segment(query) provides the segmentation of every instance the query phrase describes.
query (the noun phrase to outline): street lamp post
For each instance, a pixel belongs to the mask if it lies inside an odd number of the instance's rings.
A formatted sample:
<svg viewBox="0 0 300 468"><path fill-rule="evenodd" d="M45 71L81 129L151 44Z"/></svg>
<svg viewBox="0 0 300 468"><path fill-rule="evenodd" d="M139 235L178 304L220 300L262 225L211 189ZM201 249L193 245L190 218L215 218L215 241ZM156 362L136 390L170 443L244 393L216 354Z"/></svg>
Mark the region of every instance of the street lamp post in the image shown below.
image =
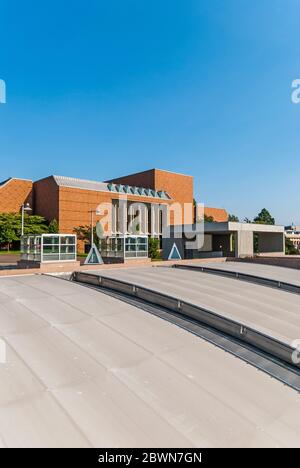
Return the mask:
<svg viewBox="0 0 300 468"><path fill-rule="evenodd" d="M90 211L91 217L91 247L93 247L94 243L94 222L93 218L94 212L93 210Z"/></svg>
<svg viewBox="0 0 300 468"><path fill-rule="evenodd" d="M29 203L24 204L23 202L21 209L21 236L25 235L24 234L24 217L25 211L28 212L32 211L32 209L29 204Z"/></svg>

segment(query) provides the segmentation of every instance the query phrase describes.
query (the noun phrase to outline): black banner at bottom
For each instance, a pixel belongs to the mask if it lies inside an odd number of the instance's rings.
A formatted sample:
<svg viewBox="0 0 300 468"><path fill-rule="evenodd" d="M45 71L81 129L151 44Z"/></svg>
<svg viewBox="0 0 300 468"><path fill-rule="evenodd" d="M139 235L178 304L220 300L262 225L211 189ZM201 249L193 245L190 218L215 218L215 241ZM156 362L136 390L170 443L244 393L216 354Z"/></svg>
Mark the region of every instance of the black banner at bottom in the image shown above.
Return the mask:
<svg viewBox="0 0 300 468"><path fill-rule="evenodd" d="M230 466L246 464L251 465L255 468L258 463L265 462L266 456L269 464L273 462L277 464L281 462L286 465L290 458L291 463L293 454L296 460L296 451L269 450L262 454L262 450L252 449L183 449L135 449L131 448L121 449L94 449L57 449L51 450L47 449L47 453L32 449L8 451L3 449L0 453L0 461L4 462L6 457L8 458L10 463L15 462L23 465L28 463L32 468L35 464L40 467L44 465L55 467L65 461L68 466L97 466L101 468L105 466L129 467L144 466L145 468L154 464L180 466L185 465L204 466L217 466L221 467L230 464Z"/></svg>

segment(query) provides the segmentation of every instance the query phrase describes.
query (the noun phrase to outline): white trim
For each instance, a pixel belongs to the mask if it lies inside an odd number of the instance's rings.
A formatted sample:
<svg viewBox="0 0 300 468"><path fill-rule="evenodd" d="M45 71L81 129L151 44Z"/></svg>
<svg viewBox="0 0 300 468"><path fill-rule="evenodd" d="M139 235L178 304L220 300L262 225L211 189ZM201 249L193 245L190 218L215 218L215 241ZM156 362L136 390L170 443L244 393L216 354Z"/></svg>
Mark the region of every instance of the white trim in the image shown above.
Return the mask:
<svg viewBox="0 0 300 468"><path fill-rule="evenodd" d="M9 178L1 183L0 184L0 189L9 184L11 181L16 180L29 182L33 183L33 181L29 179L25 179L21 178L20 178L13 177Z"/></svg>

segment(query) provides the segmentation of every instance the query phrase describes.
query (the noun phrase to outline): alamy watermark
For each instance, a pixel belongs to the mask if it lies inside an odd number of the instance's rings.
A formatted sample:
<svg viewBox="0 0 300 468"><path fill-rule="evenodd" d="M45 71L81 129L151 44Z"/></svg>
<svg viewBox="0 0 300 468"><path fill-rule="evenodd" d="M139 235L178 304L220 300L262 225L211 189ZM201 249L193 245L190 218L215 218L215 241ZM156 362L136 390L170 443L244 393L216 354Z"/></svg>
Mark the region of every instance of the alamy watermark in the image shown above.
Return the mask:
<svg viewBox="0 0 300 468"><path fill-rule="evenodd" d="M291 98L292 103L297 104L299 104L300 102L300 79L297 79L293 80L291 85L292 89Z"/></svg>
<svg viewBox="0 0 300 468"><path fill-rule="evenodd" d="M6 84L4 80L2 79L0 79L0 104L5 104L6 102Z"/></svg>
<svg viewBox="0 0 300 468"><path fill-rule="evenodd" d="M7 359L6 358L6 342L2 339L0 337L0 365L3 364L5 364Z"/></svg>
<svg viewBox="0 0 300 468"><path fill-rule="evenodd" d="M164 204L152 204L141 202L132 202L128 200L126 194L122 195L118 195L118 203L104 202L99 204L96 210L96 215L100 218L97 223L96 228L96 234L99 239L109 237L113 234L123 235L145 235L149 233L155 236L160 236L163 238L185 238L186 242L186 248L200 250L204 245L204 205L200 204L171 202ZM196 217L196 223L193 222Z"/></svg>

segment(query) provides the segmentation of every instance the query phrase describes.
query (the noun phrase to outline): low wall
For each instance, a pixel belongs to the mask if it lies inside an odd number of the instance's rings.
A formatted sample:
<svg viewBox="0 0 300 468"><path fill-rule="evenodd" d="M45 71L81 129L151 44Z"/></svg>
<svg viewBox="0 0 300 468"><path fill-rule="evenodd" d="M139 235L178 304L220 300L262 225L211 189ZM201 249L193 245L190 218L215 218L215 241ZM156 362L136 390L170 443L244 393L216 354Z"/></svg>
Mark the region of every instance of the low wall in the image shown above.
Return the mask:
<svg viewBox="0 0 300 468"><path fill-rule="evenodd" d="M264 256L249 258L227 258L227 261L242 262L255 263L268 265L284 267L296 269L300 269L300 256L296 255L292 256L277 256L279 257L268 256L270 257Z"/></svg>
<svg viewBox="0 0 300 468"><path fill-rule="evenodd" d="M135 261L128 261L124 263L117 263L97 265L80 265L79 262L71 263L65 263L59 264L49 263L43 264L43 268L40 268L36 265L32 265L32 267L28 267L23 268L19 266L15 268L6 268L0 269L0 277L9 276L28 275L32 274L63 273L71 273L75 271L94 271L111 269L120 268L136 268L141 267L154 266L150 259L145 259L143 260L139 259Z"/></svg>
<svg viewBox="0 0 300 468"><path fill-rule="evenodd" d="M211 263L222 263L226 262L227 258L225 257L213 257L209 258L205 257L207 258L188 259L180 260L174 260L160 261L154 262L153 261L152 266L163 267L170 267L177 264L183 264L181 265L190 264L197 264L202 263L200 264Z"/></svg>

